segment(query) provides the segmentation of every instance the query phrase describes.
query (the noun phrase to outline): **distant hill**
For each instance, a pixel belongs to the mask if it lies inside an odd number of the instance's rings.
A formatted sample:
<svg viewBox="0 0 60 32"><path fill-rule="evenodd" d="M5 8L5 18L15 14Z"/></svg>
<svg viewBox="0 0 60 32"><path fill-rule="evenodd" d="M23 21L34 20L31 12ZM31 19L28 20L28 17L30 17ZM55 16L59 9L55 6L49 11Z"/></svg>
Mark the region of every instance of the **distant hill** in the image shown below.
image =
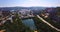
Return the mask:
<svg viewBox="0 0 60 32"><path fill-rule="evenodd" d="M36 10L41 10L47 8L45 7L0 7L0 10L18 10L25 9Z"/></svg>

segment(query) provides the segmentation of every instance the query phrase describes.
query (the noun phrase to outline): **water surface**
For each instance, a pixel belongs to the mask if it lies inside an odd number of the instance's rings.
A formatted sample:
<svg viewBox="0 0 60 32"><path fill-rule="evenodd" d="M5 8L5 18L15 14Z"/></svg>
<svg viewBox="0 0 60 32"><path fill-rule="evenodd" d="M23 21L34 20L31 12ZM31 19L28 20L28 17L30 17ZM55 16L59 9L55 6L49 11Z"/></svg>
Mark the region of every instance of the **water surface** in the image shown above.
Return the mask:
<svg viewBox="0 0 60 32"><path fill-rule="evenodd" d="M36 28L36 27L34 23L33 19L24 19L26 20L22 20L23 24L24 24L30 28L30 29L35 30Z"/></svg>

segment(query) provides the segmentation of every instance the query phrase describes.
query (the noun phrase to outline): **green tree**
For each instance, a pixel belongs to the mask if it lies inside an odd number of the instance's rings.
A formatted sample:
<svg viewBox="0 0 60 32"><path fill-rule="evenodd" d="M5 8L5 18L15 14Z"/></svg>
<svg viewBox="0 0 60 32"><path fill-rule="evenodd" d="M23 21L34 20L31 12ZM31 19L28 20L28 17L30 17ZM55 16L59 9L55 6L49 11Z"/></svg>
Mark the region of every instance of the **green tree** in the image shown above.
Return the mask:
<svg viewBox="0 0 60 32"><path fill-rule="evenodd" d="M37 27L38 32L59 32L55 30L42 21L37 17L36 17L34 18L33 18L35 22L35 24ZM50 21L50 20L49 19L49 21Z"/></svg>

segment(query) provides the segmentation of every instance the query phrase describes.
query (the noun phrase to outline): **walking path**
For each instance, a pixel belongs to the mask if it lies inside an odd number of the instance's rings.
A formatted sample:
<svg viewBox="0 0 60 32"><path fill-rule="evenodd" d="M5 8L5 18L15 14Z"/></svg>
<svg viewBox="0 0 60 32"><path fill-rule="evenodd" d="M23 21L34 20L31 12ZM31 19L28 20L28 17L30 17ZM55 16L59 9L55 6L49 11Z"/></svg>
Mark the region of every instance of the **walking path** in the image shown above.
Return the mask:
<svg viewBox="0 0 60 32"><path fill-rule="evenodd" d="M57 28L52 25L48 22L46 21L38 15L37 16L40 20L41 18L41 20L52 28L58 31L60 31L60 29Z"/></svg>

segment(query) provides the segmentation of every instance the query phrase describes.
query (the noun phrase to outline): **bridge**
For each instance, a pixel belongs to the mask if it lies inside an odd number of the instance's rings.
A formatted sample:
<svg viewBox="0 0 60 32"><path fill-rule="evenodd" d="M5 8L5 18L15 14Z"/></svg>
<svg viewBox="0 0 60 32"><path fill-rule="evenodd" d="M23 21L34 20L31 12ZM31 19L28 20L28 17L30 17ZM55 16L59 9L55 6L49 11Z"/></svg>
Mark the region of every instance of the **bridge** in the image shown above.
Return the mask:
<svg viewBox="0 0 60 32"><path fill-rule="evenodd" d="M18 18L25 19L34 18L34 16L28 17L30 16L23 16L25 17L20 17Z"/></svg>

